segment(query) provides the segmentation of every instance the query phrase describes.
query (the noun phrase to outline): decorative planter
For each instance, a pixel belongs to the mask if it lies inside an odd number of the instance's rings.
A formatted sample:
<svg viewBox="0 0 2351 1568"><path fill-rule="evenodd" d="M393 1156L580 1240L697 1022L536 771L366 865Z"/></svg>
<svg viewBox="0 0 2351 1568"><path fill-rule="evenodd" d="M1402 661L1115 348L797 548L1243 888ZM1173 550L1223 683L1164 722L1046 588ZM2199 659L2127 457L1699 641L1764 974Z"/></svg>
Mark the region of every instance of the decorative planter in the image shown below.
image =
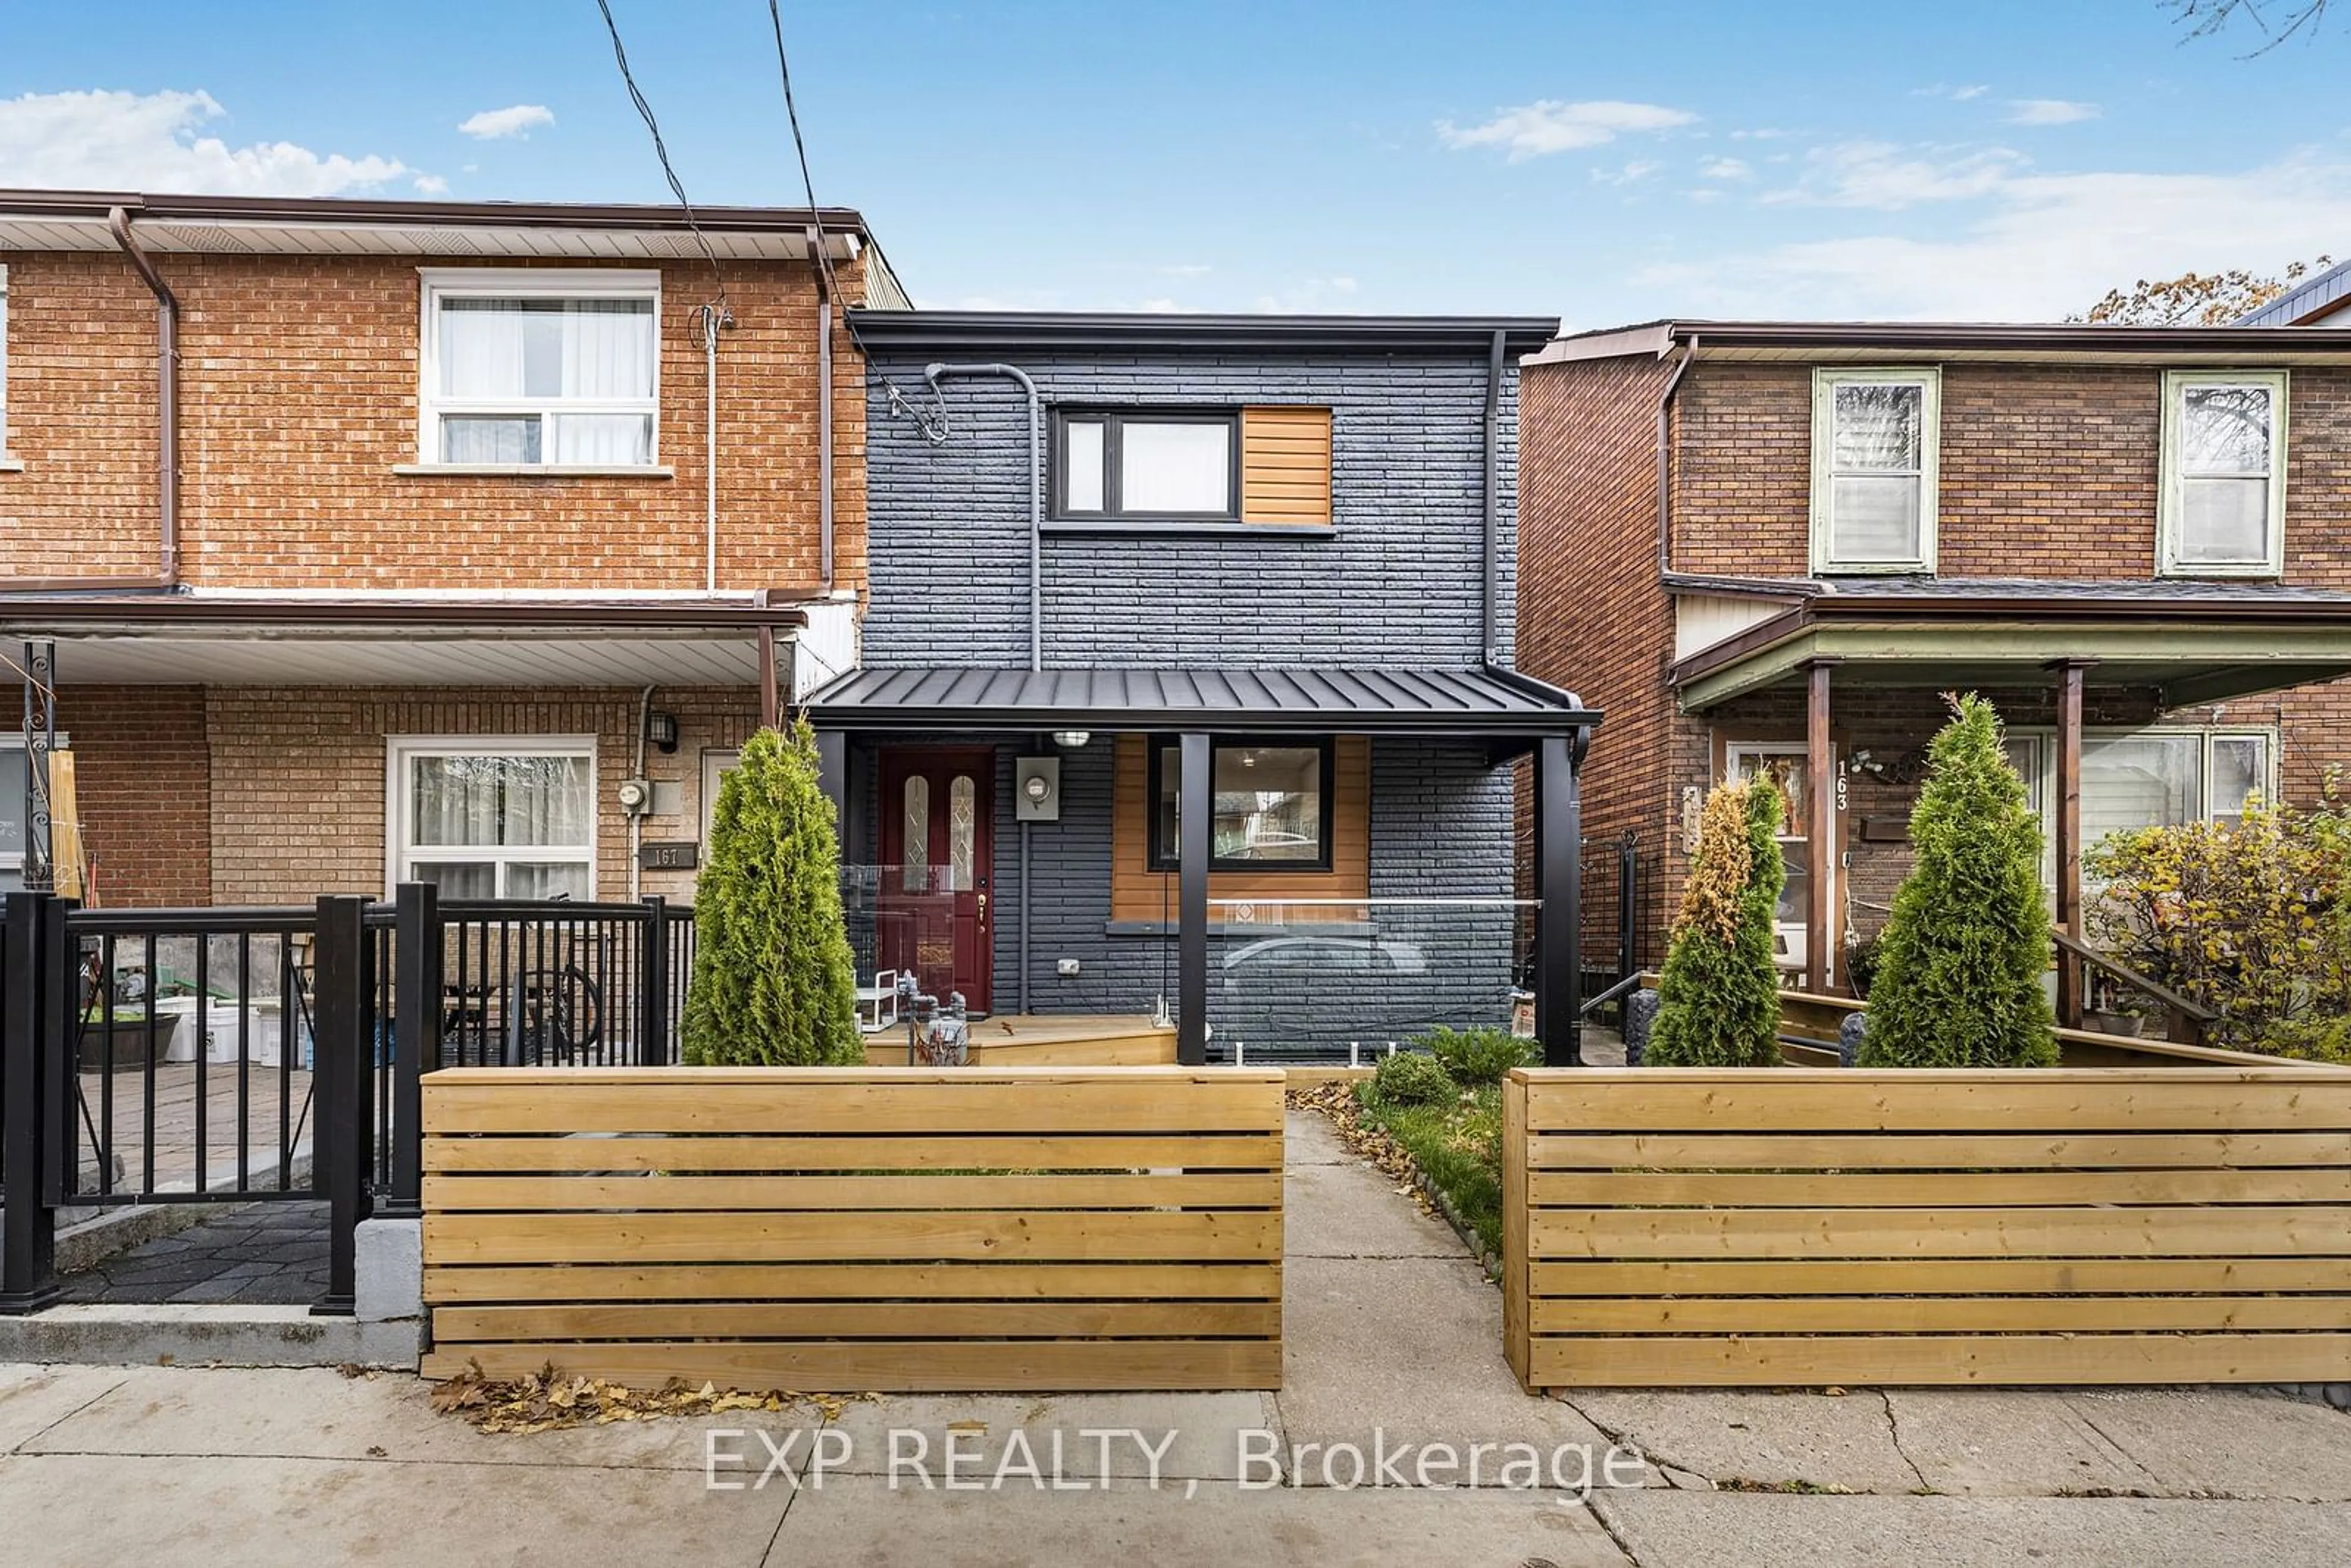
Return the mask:
<svg viewBox="0 0 2351 1568"><path fill-rule="evenodd" d="M2141 1034L2145 1020L2142 1015L2132 1013L2094 1012L2085 1014L2085 1026L2100 1032L2119 1037L2138 1038Z"/></svg>
<svg viewBox="0 0 2351 1568"><path fill-rule="evenodd" d="M175 1014L160 1013L152 1021L142 1015L113 1019L90 1019L82 1028L78 1056L79 1069L89 1071L102 1071L110 1057L114 1068L143 1068L151 1061L161 1062L169 1056L182 1019Z"/></svg>

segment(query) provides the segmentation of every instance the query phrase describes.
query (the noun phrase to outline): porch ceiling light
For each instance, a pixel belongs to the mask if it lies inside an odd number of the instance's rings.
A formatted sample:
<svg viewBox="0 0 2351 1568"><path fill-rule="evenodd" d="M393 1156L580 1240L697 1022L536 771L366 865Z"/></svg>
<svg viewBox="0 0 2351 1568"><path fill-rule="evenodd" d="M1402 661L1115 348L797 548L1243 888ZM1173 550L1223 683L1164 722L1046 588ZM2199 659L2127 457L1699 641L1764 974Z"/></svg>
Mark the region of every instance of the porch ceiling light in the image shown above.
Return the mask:
<svg viewBox="0 0 2351 1568"><path fill-rule="evenodd" d="M1083 730L1061 730L1051 732L1051 738L1056 745L1067 749L1077 749L1084 747L1092 737L1090 732Z"/></svg>

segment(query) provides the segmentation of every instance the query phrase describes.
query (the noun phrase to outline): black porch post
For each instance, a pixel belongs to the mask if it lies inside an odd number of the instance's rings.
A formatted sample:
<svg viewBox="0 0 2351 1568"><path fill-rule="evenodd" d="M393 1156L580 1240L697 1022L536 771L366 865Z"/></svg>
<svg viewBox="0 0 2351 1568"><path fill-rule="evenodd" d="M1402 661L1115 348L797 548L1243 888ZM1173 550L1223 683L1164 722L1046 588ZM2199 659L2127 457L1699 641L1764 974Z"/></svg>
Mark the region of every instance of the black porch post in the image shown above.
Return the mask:
<svg viewBox="0 0 2351 1568"><path fill-rule="evenodd" d="M402 883L395 892L394 1006L391 1040L392 1061L390 1132L393 1144L391 1164L391 1186L383 1208L388 1213L411 1218L421 1212L421 1076L441 1067L443 1010L444 936L434 883Z"/></svg>
<svg viewBox="0 0 2351 1568"><path fill-rule="evenodd" d="M820 729L815 732L820 788L834 805L838 841L844 862L848 860L849 798L847 732L837 729Z"/></svg>
<svg viewBox="0 0 2351 1568"><path fill-rule="evenodd" d="M314 953L316 1132L314 1135L314 1179L331 1207L328 1292L311 1310L317 1315L351 1315L355 1301L356 1228L371 1211L369 1180L372 1168L371 1100L372 1073L367 1000L368 942L364 927L365 899L348 895L324 895L318 900Z"/></svg>
<svg viewBox="0 0 2351 1568"><path fill-rule="evenodd" d="M1212 759L1210 737L1204 733L1186 733L1181 737L1178 813L1179 934L1177 993L1178 1059L1180 1064L1201 1065L1207 1061L1207 886L1211 836Z"/></svg>
<svg viewBox="0 0 2351 1568"><path fill-rule="evenodd" d="M1536 892L1539 901L1534 958L1537 1037L1542 1041L1546 1066L1582 1066L1580 1003L1581 974L1580 802L1577 773L1589 733L1580 729L1573 736L1545 736L1538 741L1534 761Z"/></svg>
<svg viewBox="0 0 2351 1568"><path fill-rule="evenodd" d="M5 982L0 984L0 1186L5 1189L5 1218L0 1218L0 1316L37 1312L54 1301L54 1215L44 1190L44 1101L42 1075L46 1060L55 1061L42 1041L42 988L47 977L42 959L45 896L36 893L9 893L5 898L5 940L0 942L0 968L5 968Z"/></svg>

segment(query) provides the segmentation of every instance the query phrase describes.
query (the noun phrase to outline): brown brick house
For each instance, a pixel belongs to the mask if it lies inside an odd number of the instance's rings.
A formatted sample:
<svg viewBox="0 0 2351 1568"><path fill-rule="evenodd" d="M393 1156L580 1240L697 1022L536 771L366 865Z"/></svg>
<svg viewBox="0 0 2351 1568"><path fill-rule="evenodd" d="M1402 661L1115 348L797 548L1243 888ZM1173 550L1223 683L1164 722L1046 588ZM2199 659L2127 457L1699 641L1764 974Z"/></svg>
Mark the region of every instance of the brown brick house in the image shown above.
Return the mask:
<svg viewBox="0 0 2351 1568"><path fill-rule="evenodd" d="M2350 755L2351 643L2351 330L1669 322L1562 338L1524 362L1520 665L1539 677L1573 670L1582 695L1607 714L1584 770L1585 832L1598 840L1631 833L1642 850L1639 956L1654 964L1681 883L1686 834L1705 786L1739 773L1776 772L1793 797L1782 961L1815 989L1840 984L1846 942L1875 931L1908 862L1906 821L1946 689L1978 688L1995 701L2047 830L2060 923L2078 923L2080 848L2121 827L2234 812L2251 792L2307 800Z"/></svg>
<svg viewBox="0 0 2351 1568"><path fill-rule="evenodd" d="M707 784L768 709L852 663L865 561L862 369L841 308L905 302L854 211L703 208L698 237L679 208L256 199L13 191L0 198L0 646L32 695L24 735L0 740L0 878L40 873L42 800L26 800L26 756L53 691L56 737L74 753L78 825L97 897L108 904L281 903L423 877L466 896L686 893L691 871L640 869L635 845L698 841Z"/></svg>

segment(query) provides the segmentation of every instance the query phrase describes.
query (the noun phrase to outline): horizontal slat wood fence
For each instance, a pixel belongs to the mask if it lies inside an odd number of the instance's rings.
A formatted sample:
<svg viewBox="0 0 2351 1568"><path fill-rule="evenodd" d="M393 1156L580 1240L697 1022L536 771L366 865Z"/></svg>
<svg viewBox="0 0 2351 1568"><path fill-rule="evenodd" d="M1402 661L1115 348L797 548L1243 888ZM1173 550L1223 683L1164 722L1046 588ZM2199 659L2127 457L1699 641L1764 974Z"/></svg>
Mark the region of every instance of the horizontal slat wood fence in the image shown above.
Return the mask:
<svg viewBox="0 0 2351 1568"><path fill-rule="evenodd" d="M1527 1387L2335 1381L2351 1375L2351 1071L2283 1064L2257 1070L2174 1067L2048 1071L1519 1070L1505 1086L1504 1115L1505 1338L1510 1363Z"/></svg>
<svg viewBox="0 0 2351 1568"><path fill-rule="evenodd" d="M451 1070L423 1079L424 1291L436 1343L423 1370L445 1377L476 1360L490 1375L517 1375L551 1362L563 1371L653 1386L673 1376L756 1389L930 1391L1277 1388L1281 1372L1283 1074L1277 1071L1181 1068L895 1070Z"/></svg>

